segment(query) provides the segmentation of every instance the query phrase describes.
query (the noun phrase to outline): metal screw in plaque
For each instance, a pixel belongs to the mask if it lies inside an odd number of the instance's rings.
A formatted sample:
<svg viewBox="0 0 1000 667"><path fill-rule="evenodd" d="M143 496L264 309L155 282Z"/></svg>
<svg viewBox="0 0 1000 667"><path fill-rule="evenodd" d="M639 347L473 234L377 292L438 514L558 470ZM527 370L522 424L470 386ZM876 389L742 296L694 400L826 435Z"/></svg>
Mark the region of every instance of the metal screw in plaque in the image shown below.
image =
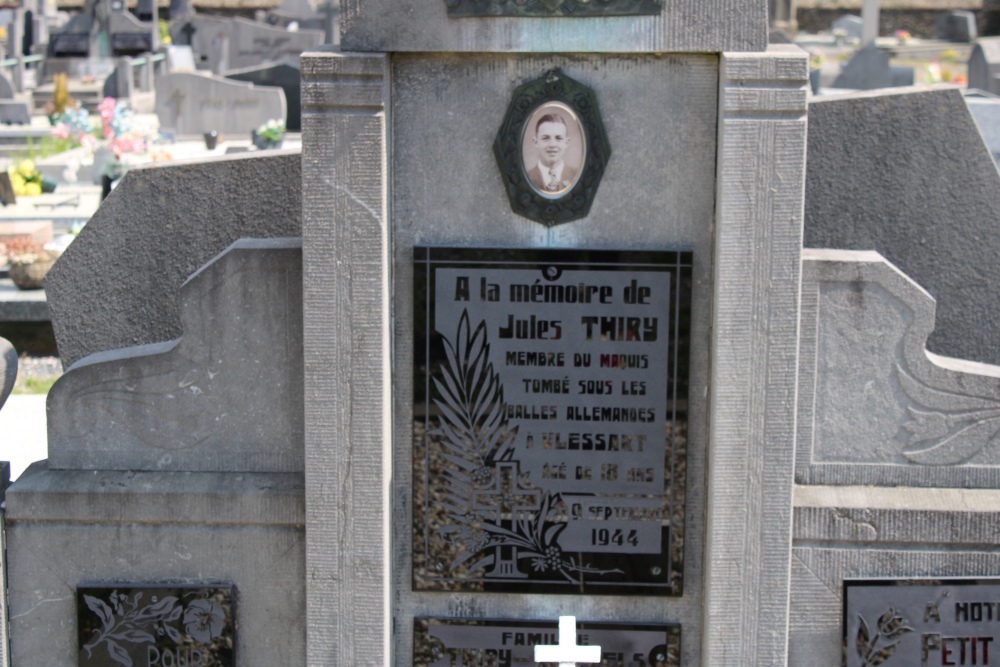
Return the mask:
<svg viewBox="0 0 1000 667"><path fill-rule="evenodd" d="M576 667L581 663L601 663L601 646L581 646L576 644L576 616L560 616L559 621L559 645L535 645L534 658L536 663L551 662L558 662L560 667Z"/></svg>

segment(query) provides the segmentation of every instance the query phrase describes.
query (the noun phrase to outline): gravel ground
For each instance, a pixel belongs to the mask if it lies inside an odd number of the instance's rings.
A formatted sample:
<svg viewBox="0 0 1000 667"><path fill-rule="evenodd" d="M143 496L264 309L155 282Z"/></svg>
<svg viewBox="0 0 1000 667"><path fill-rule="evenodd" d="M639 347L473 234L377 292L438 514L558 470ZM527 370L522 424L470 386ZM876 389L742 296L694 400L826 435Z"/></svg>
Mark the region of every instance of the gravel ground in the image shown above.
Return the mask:
<svg viewBox="0 0 1000 667"><path fill-rule="evenodd" d="M26 387L26 382L29 377L40 380L58 378L63 372L62 364L58 357L39 357L21 356L18 361L18 374L15 383L14 392L23 391Z"/></svg>

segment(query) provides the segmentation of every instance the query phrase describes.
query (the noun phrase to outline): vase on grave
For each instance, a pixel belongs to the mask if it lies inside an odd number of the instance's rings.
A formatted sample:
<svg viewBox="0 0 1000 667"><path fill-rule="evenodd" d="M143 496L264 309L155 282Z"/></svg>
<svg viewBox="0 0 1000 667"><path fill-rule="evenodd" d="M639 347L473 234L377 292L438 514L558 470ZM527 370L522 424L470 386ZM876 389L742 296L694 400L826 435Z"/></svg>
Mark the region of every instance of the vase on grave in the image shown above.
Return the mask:
<svg viewBox="0 0 1000 667"><path fill-rule="evenodd" d="M205 145L207 150L214 150L218 144L219 138L219 133L214 130L209 132L204 133L204 137Z"/></svg>
<svg viewBox="0 0 1000 667"><path fill-rule="evenodd" d="M30 290L41 289L43 285L43 279L59 256L44 250L42 253L11 256L9 260L9 276L13 283L21 290Z"/></svg>
<svg viewBox="0 0 1000 667"><path fill-rule="evenodd" d="M97 148L94 152L93 159L92 175L94 185L100 185L102 176L106 173L108 166L115 161L114 152L107 148Z"/></svg>
<svg viewBox="0 0 1000 667"><path fill-rule="evenodd" d="M275 140L270 140L261 135L255 130L251 132L251 140L253 145L260 150L273 149L280 149L283 144L283 136Z"/></svg>

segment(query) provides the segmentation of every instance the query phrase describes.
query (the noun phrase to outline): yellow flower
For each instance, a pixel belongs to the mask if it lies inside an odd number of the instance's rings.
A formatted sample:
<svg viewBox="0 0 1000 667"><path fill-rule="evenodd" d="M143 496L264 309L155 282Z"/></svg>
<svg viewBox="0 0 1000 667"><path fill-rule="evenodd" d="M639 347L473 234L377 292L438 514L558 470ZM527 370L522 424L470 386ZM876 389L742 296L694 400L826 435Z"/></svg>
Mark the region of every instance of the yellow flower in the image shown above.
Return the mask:
<svg viewBox="0 0 1000 667"><path fill-rule="evenodd" d="M35 170L35 163L30 159L25 159L19 164L18 171L20 171L29 174L33 173Z"/></svg>
<svg viewBox="0 0 1000 667"><path fill-rule="evenodd" d="M29 196L36 196L41 194L41 185L38 183L31 182L33 183L26 183L24 195Z"/></svg>

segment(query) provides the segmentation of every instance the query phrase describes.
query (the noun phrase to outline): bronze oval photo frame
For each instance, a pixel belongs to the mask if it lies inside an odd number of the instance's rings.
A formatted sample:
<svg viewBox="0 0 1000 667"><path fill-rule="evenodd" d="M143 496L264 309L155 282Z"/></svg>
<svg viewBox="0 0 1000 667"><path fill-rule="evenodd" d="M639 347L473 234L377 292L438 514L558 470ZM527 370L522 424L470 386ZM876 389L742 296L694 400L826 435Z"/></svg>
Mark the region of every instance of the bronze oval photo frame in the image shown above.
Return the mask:
<svg viewBox="0 0 1000 667"><path fill-rule="evenodd" d="M494 144L494 151L512 209L515 213L548 226L579 220L588 214L611 152L594 91L558 70L552 70L541 77L519 86L515 91ZM529 143L533 144L538 122L549 109L562 114L569 141L562 157L566 163L558 174L559 187L553 189L533 183L530 172L539 160L537 150L528 150ZM572 179L565 178L566 170L575 168L569 159L578 153L579 165ZM578 145L571 150L576 137Z"/></svg>

